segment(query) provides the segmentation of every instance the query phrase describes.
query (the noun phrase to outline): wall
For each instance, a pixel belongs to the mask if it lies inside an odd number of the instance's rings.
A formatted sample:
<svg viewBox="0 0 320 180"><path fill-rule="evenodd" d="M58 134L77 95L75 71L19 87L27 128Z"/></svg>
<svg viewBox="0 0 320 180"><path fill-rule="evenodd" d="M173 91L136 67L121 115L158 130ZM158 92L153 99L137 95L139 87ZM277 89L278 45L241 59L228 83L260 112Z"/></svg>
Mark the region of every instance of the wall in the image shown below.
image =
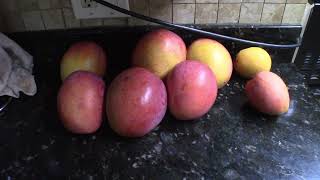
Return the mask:
<svg viewBox="0 0 320 180"><path fill-rule="evenodd" d="M306 7L307 0L130 0L130 10L171 22L183 24L265 24L280 24L284 25L289 24L301 24ZM6 31L10 31L43 30L99 26L118 25L146 25L150 23L132 18L94 19L84 20L75 19L71 6L70 0L0 0L0 12L4 20Z"/></svg>
<svg viewBox="0 0 320 180"><path fill-rule="evenodd" d="M5 29L2 15L0 13L0 32L4 31Z"/></svg>

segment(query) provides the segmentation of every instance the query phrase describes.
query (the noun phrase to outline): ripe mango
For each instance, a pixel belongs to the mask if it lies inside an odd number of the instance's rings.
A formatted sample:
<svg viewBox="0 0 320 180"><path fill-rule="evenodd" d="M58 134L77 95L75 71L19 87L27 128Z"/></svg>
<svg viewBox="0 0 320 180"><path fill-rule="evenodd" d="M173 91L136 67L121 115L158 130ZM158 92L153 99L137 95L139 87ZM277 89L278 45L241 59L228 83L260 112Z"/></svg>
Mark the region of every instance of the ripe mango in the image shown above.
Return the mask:
<svg viewBox="0 0 320 180"><path fill-rule="evenodd" d="M272 63L271 58L267 51L259 47L252 47L241 50L237 55L234 64L234 68L239 75L245 78L250 78L254 77L257 73L264 71L270 71Z"/></svg>
<svg viewBox="0 0 320 180"><path fill-rule="evenodd" d="M186 47L184 42L181 37L176 34L175 33L165 29L159 29L148 33L140 39L134 50L133 55L133 65L136 66L145 68L155 74L162 79L167 76L168 73L179 63L186 60Z"/></svg>
<svg viewBox="0 0 320 180"><path fill-rule="evenodd" d="M290 99L288 89L284 82L279 76L274 73L266 71L264 71L257 74L254 78L247 82L245 87L245 91L251 105L256 109L261 112L271 115L279 115L284 113L288 111L289 107Z"/></svg>
<svg viewBox="0 0 320 180"><path fill-rule="evenodd" d="M196 60L208 65L216 77L218 88L222 88L229 81L231 77L233 66L231 57L228 51L223 45L218 42L214 40L208 39L199 39L195 41L189 46L187 53L187 59L192 60Z"/></svg>

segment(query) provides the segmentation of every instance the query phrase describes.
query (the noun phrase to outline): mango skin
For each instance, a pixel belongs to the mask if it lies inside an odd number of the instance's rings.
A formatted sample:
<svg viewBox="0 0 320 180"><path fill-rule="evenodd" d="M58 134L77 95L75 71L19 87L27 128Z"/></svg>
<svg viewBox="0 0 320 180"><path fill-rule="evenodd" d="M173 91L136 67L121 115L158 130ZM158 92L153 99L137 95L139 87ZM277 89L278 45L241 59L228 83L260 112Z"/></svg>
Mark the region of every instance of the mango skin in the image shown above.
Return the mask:
<svg viewBox="0 0 320 180"><path fill-rule="evenodd" d="M187 55L187 59L197 60L207 65L208 65L215 75L217 81L218 87L219 88L221 88L227 84L231 77L233 69L232 59L229 52L228 51L223 45L218 42L214 40L208 39L198 39L191 44L188 49Z"/></svg>
<svg viewBox="0 0 320 180"><path fill-rule="evenodd" d="M147 134L155 128L162 120L166 112L167 106L167 94L165 86L162 80L157 76L144 68L138 67L134 67L126 70L119 74L110 84L107 95L106 109L109 125L115 132L121 136L128 137L141 137Z"/></svg>
<svg viewBox="0 0 320 180"><path fill-rule="evenodd" d="M272 61L270 56L267 51L261 48L257 47L252 47L241 50L237 55L234 64L234 68L239 75L245 78L250 78L254 77L257 73L264 71L270 71L272 65Z"/></svg>
<svg viewBox="0 0 320 180"><path fill-rule="evenodd" d="M171 71L167 77L166 81L168 96L168 106L171 113L179 120L193 120L199 118L208 112L214 103L216 99L217 93L217 86L215 77L213 73L210 68L206 65L197 61L188 60L179 64Z"/></svg>
<svg viewBox="0 0 320 180"><path fill-rule="evenodd" d="M132 62L134 66L142 67L147 69L155 74L162 79L167 76L168 73L179 63L186 60L186 46L183 40L175 33L165 29L159 29L148 33L140 39L135 48L133 54L133 58Z"/></svg>
<svg viewBox="0 0 320 180"><path fill-rule="evenodd" d="M288 89L284 82L279 76L274 73L265 71L259 73L252 79L248 81L245 87L245 91L250 103L254 108L263 113L270 115L280 115L287 112L289 108L290 100Z"/></svg>
<svg viewBox="0 0 320 180"><path fill-rule="evenodd" d="M61 87L58 93L57 102L57 107L59 116L62 123L66 129L73 133L80 134L87 134L94 133L100 126L102 121L104 96L105 84L101 77L93 73L85 71L76 71L66 78Z"/></svg>
<svg viewBox="0 0 320 180"><path fill-rule="evenodd" d="M66 52L63 57L60 64L60 71L61 79L63 80L67 77L72 73L80 70L92 72L102 77L105 75L106 69L107 60L105 51L97 44L94 42L86 41L82 41L84 42L78 42L70 46L70 47Z"/></svg>

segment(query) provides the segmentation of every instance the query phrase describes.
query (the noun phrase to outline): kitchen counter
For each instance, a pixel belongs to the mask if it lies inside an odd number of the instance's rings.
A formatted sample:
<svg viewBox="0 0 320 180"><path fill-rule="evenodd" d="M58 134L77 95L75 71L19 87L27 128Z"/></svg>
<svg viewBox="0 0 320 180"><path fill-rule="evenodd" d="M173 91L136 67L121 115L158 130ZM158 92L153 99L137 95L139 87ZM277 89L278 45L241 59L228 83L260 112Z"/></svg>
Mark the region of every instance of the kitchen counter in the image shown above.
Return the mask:
<svg viewBox="0 0 320 180"><path fill-rule="evenodd" d="M82 32L84 31L18 33L9 35L34 56L34 72L39 92L33 97L23 96L13 101L4 112L0 113L0 177L24 179L47 179L48 177L78 179L213 179L320 179L320 88L312 88L305 85L303 76L293 64L289 64L292 50L270 50L273 58L273 71L280 75L288 85L291 99L289 113L276 117L269 116L258 113L249 106L243 90L245 82L234 74L231 81L223 88L219 90L217 100L210 112L198 120L189 122L176 121L168 112L159 127L143 138L131 139L119 137L111 130L105 120L99 131L91 135L75 135L67 132L60 123L56 108L56 96L61 83L59 73L59 60L69 45L73 42L80 40L93 40L99 43L106 49L108 56L108 74L106 78L107 85L120 72L129 66L130 53L136 42L143 33L142 29L129 32L125 29L102 31L98 30ZM233 56L242 46L231 43L226 45ZM192 40L200 36L181 34L188 44ZM280 31L276 29L271 31Z"/></svg>

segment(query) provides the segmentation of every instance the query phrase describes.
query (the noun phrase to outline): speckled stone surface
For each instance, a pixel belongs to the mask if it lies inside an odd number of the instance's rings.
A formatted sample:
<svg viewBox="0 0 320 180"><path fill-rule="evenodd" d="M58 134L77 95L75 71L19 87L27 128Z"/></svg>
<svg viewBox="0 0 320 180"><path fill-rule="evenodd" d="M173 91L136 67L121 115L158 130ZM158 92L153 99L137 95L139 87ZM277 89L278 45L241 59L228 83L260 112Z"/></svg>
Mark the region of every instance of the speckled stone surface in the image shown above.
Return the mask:
<svg viewBox="0 0 320 180"><path fill-rule="evenodd" d="M4 112L0 114L0 176L6 179L47 179L51 177L58 179L170 179L320 179L320 88L311 88L304 84L304 78L293 64L274 62L273 70L283 78L289 87L291 102L289 112L278 117L271 117L258 113L249 106L243 90L245 82L234 74L228 85L219 91L216 103L207 114L200 119L190 122L182 122L175 120L168 112L159 127L143 138L129 139L119 137L110 128L105 120L98 133L90 135L74 135L67 132L60 123L56 109L56 95L61 82L59 78L59 60L68 46L74 41L88 39L97 41L105 48L109 56L107 84L118 73L129 66L126 62L136 41L140 37L141 32L124 33L124 31L101 35L98 30L91 34L79 32L56 35L45 33L15 34L11 36L35 57L35 75L38 88L38 93L33 97L23 96L19 99L15 99ZM275 61L280 57L276 54L283 54L281 50L271 54ZM189 40L196 37L182 35Z"/></svg>

